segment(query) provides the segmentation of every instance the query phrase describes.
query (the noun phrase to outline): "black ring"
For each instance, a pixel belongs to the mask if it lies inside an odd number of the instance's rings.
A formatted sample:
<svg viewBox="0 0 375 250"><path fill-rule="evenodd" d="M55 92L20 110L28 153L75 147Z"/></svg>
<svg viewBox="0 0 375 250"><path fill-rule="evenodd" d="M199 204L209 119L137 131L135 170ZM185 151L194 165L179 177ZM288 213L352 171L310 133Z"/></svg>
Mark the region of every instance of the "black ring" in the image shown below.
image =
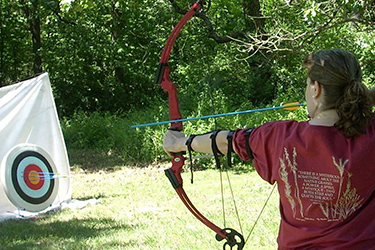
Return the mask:
<svg viewBox="0 0 375 250"><path fill-rule="evenodd" d="M53 170L50 164L44 156L37 152L33 151L25 151L18 155L15 159L12 165L11 174L12 183L13 183L15 190L20 197L26 201L32 204L40 204L46 201L51 195L53 191L55 183L55 180L53 179L50 180L50 185L48 188L47 192L42 196L38 198L35 198L31 197L24 192L21 188L19 184L17 176L17 172L20 162L27 157L32 156L36 157L44 163L50 173L53 173Z"/></svg>

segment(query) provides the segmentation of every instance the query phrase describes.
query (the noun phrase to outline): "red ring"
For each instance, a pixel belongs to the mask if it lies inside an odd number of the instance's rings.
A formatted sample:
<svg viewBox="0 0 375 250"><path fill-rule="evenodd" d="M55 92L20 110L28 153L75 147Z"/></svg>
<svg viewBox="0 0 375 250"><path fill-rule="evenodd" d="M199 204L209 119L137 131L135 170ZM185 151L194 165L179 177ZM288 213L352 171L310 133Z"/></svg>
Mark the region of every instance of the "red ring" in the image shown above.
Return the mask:
<svg viewBox="0 0 375 250"><path fill-rule="evenodd" d="M34 164L29 164L24 170L24 172L23 177L24 181L29 188L33 190L37 190L41 188L44 184L44 176L40 167Z"/></svg>

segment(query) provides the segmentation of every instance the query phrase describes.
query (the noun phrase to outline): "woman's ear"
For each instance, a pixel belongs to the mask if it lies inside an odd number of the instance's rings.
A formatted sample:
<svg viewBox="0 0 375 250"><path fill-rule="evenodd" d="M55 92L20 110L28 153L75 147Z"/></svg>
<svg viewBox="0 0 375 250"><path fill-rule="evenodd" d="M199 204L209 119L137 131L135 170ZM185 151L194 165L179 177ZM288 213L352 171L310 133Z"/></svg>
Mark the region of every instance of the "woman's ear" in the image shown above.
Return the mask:
<svg viewBox="0 0 375 250"><path fill-rule="evenodd" d="M315 99L320 97L322 93L322 87L321 83L317 82L319 81L314 81L312 88L313 90L313 98L315 98Z"/></svg>

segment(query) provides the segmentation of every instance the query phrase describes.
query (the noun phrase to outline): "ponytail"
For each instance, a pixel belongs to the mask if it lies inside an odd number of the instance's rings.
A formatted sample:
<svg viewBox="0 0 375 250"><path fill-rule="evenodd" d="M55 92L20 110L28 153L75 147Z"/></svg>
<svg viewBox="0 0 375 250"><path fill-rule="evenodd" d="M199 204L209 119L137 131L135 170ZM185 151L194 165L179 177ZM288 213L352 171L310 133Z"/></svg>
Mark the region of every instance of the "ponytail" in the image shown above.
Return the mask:
<svg viewBox="0 0 375 250"><path fill-rule="evenodd" d="M371 124L373 115L372 114L372 104L367 87L363 85L360 81L351 81L345 86L343 95L337 100L336 105L336 109L340 120L335 123L335 127L343 132L344 136L349 138L357 136L365 133L366 128Z"/></svg>
<svg viewBox="0 0 375 250"><path fill-rule="evenodd" d="M323 108L326 110L331 109L335 109L340 119L335 123L335 127L341 131L346 137L350 138L358 136L365 133L366 129L372 122L373 117L372 108L372 104L368 88L362 82L362 72L359 63L354 55L341 49L328 50L320 51L314 54L308 55L303 63L308 68L308 75L311 80L319 82L322 86L325 97L323 101Z"/></svg>

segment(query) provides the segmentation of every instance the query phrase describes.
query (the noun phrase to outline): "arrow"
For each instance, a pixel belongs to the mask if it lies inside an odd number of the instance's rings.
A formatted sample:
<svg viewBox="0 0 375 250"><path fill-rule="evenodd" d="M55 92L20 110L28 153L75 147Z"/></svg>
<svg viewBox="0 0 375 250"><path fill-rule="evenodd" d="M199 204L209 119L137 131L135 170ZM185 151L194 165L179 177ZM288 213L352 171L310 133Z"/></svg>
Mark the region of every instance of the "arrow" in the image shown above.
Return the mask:
<svg viewBox="0 0 375 250"><path fill-rule="evenodd" d="M184 118L180 119L172 120L157 122L148 123L135 125L132 125L131 128L145 127L150 126L166 124L171 123L188 121L212 118L242 114L248 113L261 112L271 110L275 110L282 109L290 111L296 110L300 107L306 105L303 103L295 102L293 103L289 103L284 105L278 106L269 107L257 109L233 112L218 114L202 116L198 117Z"/></svg>
<svg viewBox="0 0 375 250"><path fill-rule="evenodd" d="M66 175L56 174L52 172L35 172L37 171L31 172L25 172L24 170L23 174L27 174L27 177L29 177L32 179L34 178L38 180L48 180L64 178L69 178L72 176L70 175ZM26 175L22 175L23 178Z"/></svg>

